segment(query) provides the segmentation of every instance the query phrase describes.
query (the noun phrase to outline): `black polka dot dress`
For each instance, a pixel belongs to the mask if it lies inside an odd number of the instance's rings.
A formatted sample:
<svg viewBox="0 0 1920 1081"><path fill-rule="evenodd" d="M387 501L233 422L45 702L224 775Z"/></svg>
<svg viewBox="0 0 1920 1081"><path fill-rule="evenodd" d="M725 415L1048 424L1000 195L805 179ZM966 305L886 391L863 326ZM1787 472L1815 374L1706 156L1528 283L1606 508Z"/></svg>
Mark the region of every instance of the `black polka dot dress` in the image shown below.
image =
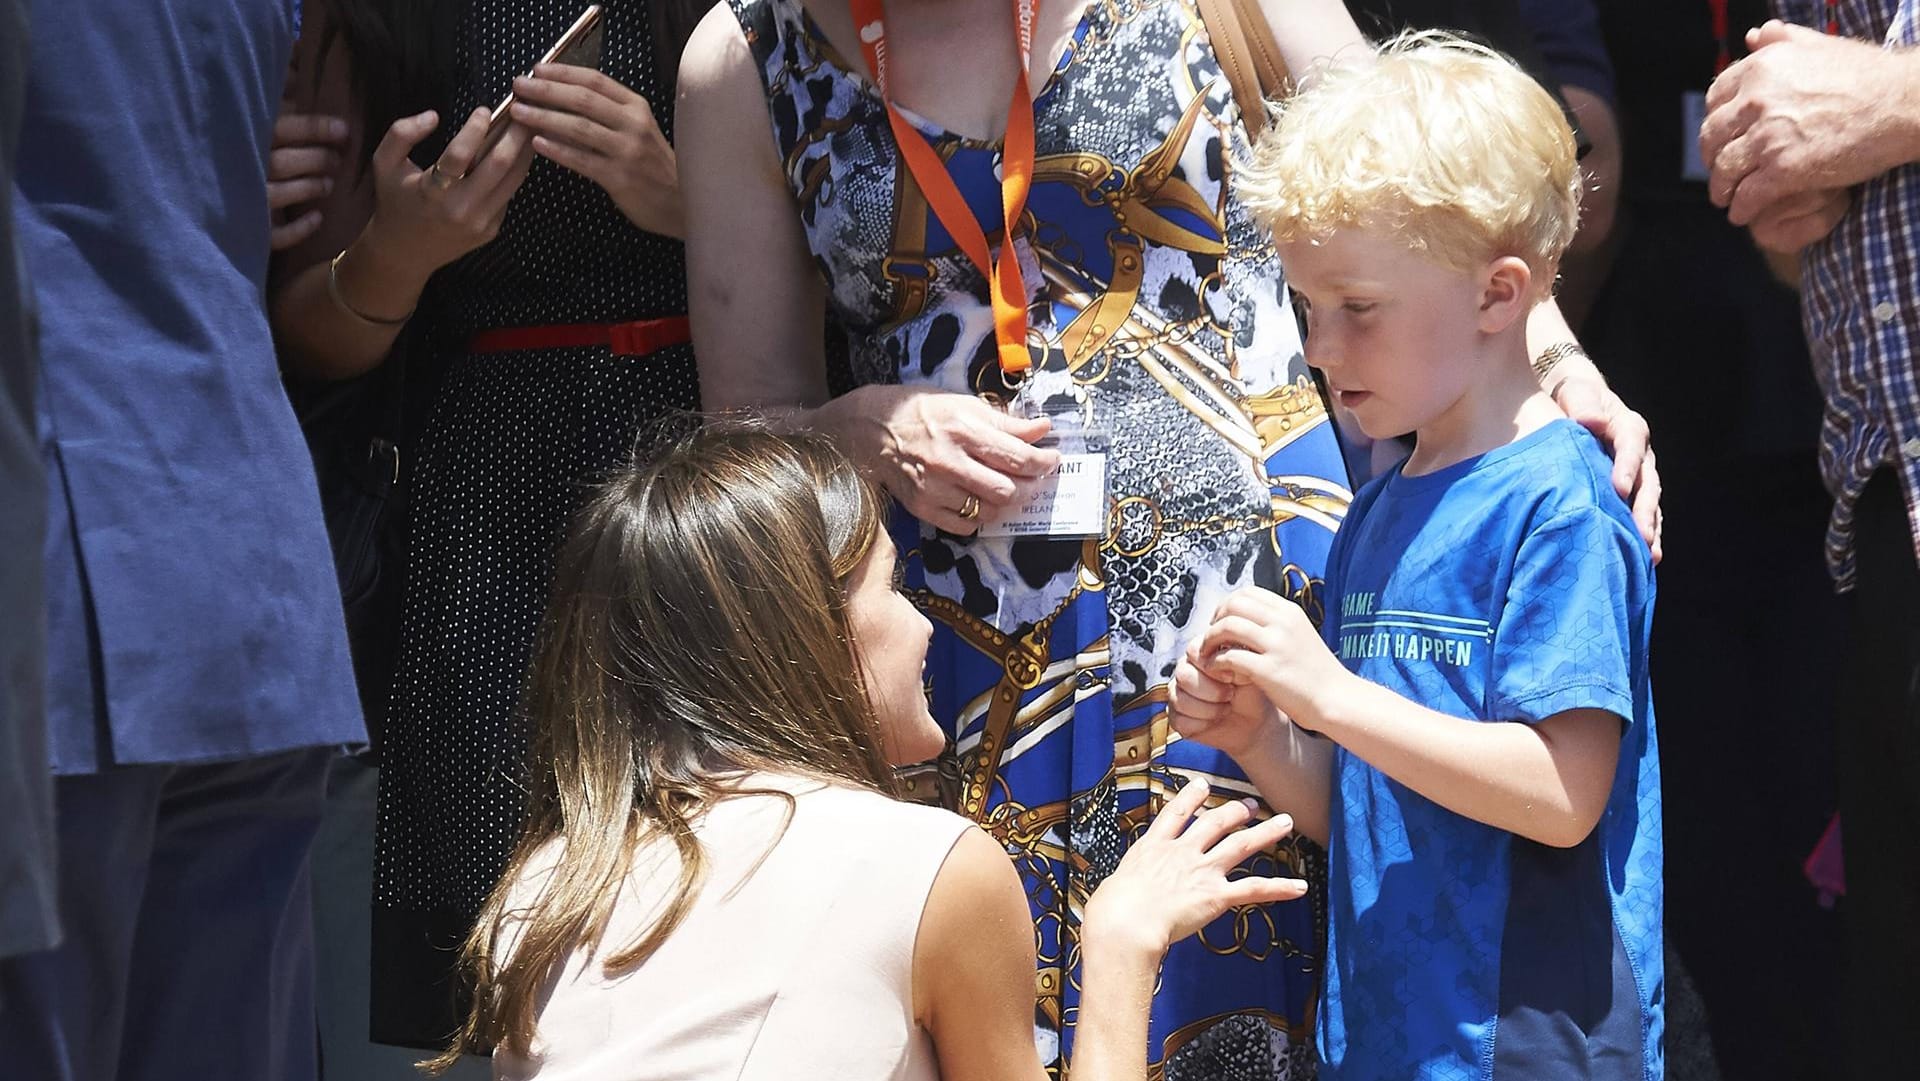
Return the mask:
<svg viewBox="0 0 1920 1081"><path fill-rule="evenodd" d="M471 353L465 346L476 333L501 328L626 321L683 315L687 305L680 243L633 228L596 184L540 158L511 205L498 239L436 275L420 305L423 339L442 375L418 449L400 658L382 752L375 885L373 1035L380 1042L440 1046L456 1026L459 995L451 975L459 944L504 867L522 822L527 731L521 700L557 543L588 485L628 459L638 433L667 411L698 408L696 371L686 345L641 356L615 355L602 346ZM479 105L494 105L580 13L587 0L474 0L459 27L456 70L463 76L440 114L452 125ZM648 98L670 139L672 94L658 83L647 9L629 0L603 0L608 26L602 71Z"/></svg>

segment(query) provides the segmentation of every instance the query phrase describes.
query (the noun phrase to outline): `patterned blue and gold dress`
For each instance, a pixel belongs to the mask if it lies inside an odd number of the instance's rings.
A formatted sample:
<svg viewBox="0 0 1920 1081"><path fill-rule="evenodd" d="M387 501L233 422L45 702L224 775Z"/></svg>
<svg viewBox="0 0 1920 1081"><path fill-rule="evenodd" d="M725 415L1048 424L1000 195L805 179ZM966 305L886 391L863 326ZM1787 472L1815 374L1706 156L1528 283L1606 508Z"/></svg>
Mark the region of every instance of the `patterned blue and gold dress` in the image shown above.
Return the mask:
<svg viewBox="0 0 1920 1081"><path fill-rule="evenodd" d="M1308 373L1276 256L1229 190L1247 153L1245 133L1191 0L1093 0L1035 104L1038 158L1028 209L1014 245L1033 293L1029 327L1036 368L1071 375L1112 437L1108 533L1092 541L955 538L903 516L895 528L909 589L937 626L929 668L935 716L948 725L962 763L961 808L1005 843L1028 887L1039 947L1035 1036L1053 1072L1069 1059L1077 1001L1078 913L1160 802L1188 776L1205 776L1222 799L1253 793L1226 758L1171 734L1164 713L1167 685L1180 651L1231 589L1257 583L1289 593L1315 612L1328 543L1350 497L1332 425ZM853 379L976 393L998 385L987 283L954 243L899 160L884 110L870 82L833 49L796 0L730 0L762 74L783 169L850 349ZM1149 1051L1155 1078L1307 1078L1319 953L1319 890L1309 900L1230 914L1168 955L1155 1003ZM957 137L917 118L982 223L999 222L998 145ZM1320 874L1317 851L1294 843L1254 861L1261 870Z"/></svg>

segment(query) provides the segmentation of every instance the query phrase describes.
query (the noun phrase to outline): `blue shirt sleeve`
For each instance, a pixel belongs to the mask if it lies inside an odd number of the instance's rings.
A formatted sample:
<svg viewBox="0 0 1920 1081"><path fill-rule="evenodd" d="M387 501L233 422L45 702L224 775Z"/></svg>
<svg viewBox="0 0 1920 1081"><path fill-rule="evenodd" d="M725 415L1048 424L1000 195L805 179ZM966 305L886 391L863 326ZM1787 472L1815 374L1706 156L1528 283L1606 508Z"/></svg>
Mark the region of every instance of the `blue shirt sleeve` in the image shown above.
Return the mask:
<svg viewBox="0 0 1920 1081"><path fill-rule="evenodd" d="M1494 634L1488 702L1491 718L1534 723L1570 709L1604 709L1630 723L1634 717L1634 678L1647 586L1646 558L1641 541L1621 522L1595 506L1566 511L1534 529L1521 544Z"/></svg>

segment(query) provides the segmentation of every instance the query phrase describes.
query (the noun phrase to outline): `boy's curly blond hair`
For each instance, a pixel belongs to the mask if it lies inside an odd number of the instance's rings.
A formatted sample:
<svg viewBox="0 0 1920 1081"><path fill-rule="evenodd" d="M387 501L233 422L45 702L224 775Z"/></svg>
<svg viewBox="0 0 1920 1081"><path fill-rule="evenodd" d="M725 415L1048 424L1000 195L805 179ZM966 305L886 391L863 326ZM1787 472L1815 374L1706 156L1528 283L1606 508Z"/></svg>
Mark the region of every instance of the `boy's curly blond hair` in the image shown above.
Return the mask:
<svg viewBox="0 0 1920 1081"><path fill-rule="evenodd" d="M1337 228L1363 228L1396 234L1413 250L1456 270L1467 270L1494 257L1522 257L1546 288L1577 228L1583 179L1578 168L1574 138L1556 101L1502 54L1440 31L1406 33L1379 47L1372 61L1328 67L1281 107L1254 152L1253 168L1239 180L1238 193L1254 215L1281 242L1322 239Z"/></svg>

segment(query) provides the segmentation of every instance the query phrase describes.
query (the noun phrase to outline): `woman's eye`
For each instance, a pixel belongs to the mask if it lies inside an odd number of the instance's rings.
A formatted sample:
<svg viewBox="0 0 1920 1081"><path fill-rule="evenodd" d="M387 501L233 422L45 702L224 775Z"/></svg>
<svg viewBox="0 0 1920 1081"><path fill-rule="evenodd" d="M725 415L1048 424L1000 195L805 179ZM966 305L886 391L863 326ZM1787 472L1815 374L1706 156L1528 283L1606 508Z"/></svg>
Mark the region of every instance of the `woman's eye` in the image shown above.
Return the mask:
<svg viewBox="0 0 1920 1081"><path fill-rule="evenodd" d="M1371 301L1349 300L1343 304L1343 310L1355 314L1366 314L1376 309L1378 303Z"/></svg>

